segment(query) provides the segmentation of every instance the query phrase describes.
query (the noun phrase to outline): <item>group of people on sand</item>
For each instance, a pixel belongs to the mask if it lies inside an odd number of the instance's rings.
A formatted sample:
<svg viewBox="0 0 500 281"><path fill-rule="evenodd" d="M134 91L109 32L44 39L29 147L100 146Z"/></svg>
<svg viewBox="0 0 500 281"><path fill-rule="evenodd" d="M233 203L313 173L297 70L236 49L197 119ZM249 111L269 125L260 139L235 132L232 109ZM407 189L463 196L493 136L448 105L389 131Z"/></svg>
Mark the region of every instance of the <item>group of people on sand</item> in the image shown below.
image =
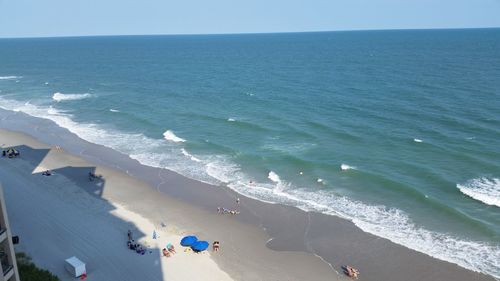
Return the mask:
<svg viewBox="0 0 500 281"><path fill-rule="evenodd" d="M132 231L128 229L127 235L128 239L127 246L129 249L134 251L139 254L143 255L145 254L147 250L140 244L135 242L132 235ZM168 243L165 248L162 249L162 252L163 256L168 257L176 253L175 246L170 243Z"/></svg>
<svg viewBox="0 0 500 281"><path fill-rule="evenodd" d="M236 198L236 209L233 209L233 210L222 207L217 207L218 214L228 214L235 215L240 214L239 208L240 202L240 198Z"/></svg>
<svg viewBox="0 0 500 281"><path fill-rule="evenodd" d="M166 247L167 248L163 248L162 251L163 256L168 257L169 257L174 254L176 253L175 248L171 243L168 243Z"/></svg>
<svg viewBox="0 0 500 281"><path fill-rule="evenodd" d="M223 207L219 207L217 208L218 214L227 214L236 215L240 213L238 210L231 210Z"/></svg>
<svg viewBox="0 0 500 281"><path fill-rule="evenodd" d="M89 180L92 181L95 179L98 179L102 178L102 175L97 175L91 171L88 174Z"/></svg>
<svg viewBox="0 0 500 281"><path fill-rule="evenodd" d="M134 239L132 237L132 233L129 229L127 234L128 238L127 246L129 249L134 251L139 254L143 255L146 253L146 249L141 245L139 243L135 243Z"/></svg>
<svg viewBox="0 0 500 281"><path fill-rule="evenodd" d="M344 271L345 274L350 277L356 279L358 279L359 272L360 271L355 268L351 266L347 265L342 267Z"/></svg>
<svg viewBox="0 0 500 281"><path fill-rule="evenodd" d="M51 176L52 174L53 173L49 170L47 170L43 172L42 171L42 175L47 176Z"/></svg>
<svg viewBox="0 0 500 281"><path fill-rule="evenodd" d="M13 148L9 148L11 149L4 149L2 152L2 156L7 156L9 158L14 158L20 156L20 152L17 150Z"/></svg>

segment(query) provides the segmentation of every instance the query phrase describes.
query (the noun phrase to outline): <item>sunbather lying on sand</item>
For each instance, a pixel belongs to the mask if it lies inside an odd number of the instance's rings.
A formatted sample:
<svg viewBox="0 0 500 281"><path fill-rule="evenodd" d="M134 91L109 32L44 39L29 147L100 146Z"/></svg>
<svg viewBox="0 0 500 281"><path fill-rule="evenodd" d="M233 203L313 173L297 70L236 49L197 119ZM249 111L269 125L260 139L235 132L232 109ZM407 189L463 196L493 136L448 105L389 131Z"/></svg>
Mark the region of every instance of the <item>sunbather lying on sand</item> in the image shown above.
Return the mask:
<svg viewBox="0 0 500 281"><path fill-rule="evenodd" d="M344 269L344 273L350 277L353 278L358 279L359 271L356 269L348 265L341 267Z"/></svg>
<svg viewBox="0 0 500 281"><path fill-rule="evenodd" d="M168 243L167 246L167 250L172 253L176 253L174 246L170 243Z"/></svg>
<svg viewBox="0 0 500 281"><path fill-rule="evenodd" d="M168 257L170 257L170 255L169 251L165 248L164 247L162 251L163 255L163 256Z"/></svg>

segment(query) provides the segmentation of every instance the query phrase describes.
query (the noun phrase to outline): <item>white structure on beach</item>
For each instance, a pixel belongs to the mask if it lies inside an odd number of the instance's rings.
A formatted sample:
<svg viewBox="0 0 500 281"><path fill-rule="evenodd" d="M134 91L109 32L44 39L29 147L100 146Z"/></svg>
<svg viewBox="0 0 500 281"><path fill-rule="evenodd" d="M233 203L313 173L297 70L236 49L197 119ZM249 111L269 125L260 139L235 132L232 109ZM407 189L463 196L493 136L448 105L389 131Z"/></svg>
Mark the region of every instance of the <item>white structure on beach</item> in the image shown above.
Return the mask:
<svg viewBox="0 0 500 281"><path fill-rule="evenodd" d="M17 267L11 233L8 219L7 214L2 186L0 185L0 260L1 266L0 277L0 281L18 281L20 280L18 272Z"/></svg>

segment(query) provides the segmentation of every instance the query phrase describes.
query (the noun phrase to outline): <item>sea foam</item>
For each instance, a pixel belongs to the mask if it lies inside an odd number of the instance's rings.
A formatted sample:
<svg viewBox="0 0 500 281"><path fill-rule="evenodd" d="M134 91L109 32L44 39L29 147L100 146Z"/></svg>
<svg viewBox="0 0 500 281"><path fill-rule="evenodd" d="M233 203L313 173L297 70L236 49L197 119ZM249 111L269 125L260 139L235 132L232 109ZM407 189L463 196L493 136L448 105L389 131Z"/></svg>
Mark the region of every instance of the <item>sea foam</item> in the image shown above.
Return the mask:
<svg viewBox="0 0 500 281"><path fill-rule="evenodd" d="M0 76L0 80L10 80L19 79L23 77L21 76Z"/></svg>
<svg viewBox="0 0 500 281"><path fill-rule="evenodd" d="M88 93L80 94L65 94L58 92L57 92L53 94L52 99L58 102L70 100L78 100L85 99L90 97L92 96Z"/></svg>
<svg viewBox="0 0 500 281"><path fill-rule="evenodd" d="M184 155L193 161L197 162L201 162L201 160L195 157L191 154L187 152L183 147L181 150L181 151L183 155Z"/></svg>
<svg viewBox="0 0 500 281"><path fill-rule="evenodd" d="M340 168L341 168L342 171L353 170L351 169L356 169L356 167L345 164L341 164Z"/></svg>
<svg viewBox="0 0 500 281"><path fill-rule="evenodd" d="M174 134L171 130L168 130L163 133L164 139L169 141L176 142L185 142L186 140L179 137Z"/></svg>
<svg viewBox="0 0 500 281"><path fill-rule="evenodd" d="M270 171L268 174L268 179L269 179L274 182L276 183L280 183L281 181L281 180L278 174L277 175L274 171Z"/></svg>
<svg viewBox="0 0 500 281"><path fill-rule="evenodd" d="M491 179L485 178L477 178L469 181L463 184L457 184L457 188L464 194L474 199L482 202L486 204L495 206L500 207L500 179L496 178Z"/></svg>

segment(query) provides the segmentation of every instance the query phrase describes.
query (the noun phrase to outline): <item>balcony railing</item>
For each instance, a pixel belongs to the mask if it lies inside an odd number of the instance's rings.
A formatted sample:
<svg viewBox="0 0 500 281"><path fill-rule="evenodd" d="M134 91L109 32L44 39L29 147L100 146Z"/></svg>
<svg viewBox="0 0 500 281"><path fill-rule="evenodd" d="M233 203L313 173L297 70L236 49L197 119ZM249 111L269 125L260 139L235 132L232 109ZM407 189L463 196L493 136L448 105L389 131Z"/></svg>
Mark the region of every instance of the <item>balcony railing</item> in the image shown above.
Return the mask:
<svg viewBox="0 0 500 281"><path fill-rule="evenodd" d="M9 261L8 256L4 251L0 251L0 261L3 271L4 276L8 274L11 269L12 271L13 266L11 265Z"/></svg>

